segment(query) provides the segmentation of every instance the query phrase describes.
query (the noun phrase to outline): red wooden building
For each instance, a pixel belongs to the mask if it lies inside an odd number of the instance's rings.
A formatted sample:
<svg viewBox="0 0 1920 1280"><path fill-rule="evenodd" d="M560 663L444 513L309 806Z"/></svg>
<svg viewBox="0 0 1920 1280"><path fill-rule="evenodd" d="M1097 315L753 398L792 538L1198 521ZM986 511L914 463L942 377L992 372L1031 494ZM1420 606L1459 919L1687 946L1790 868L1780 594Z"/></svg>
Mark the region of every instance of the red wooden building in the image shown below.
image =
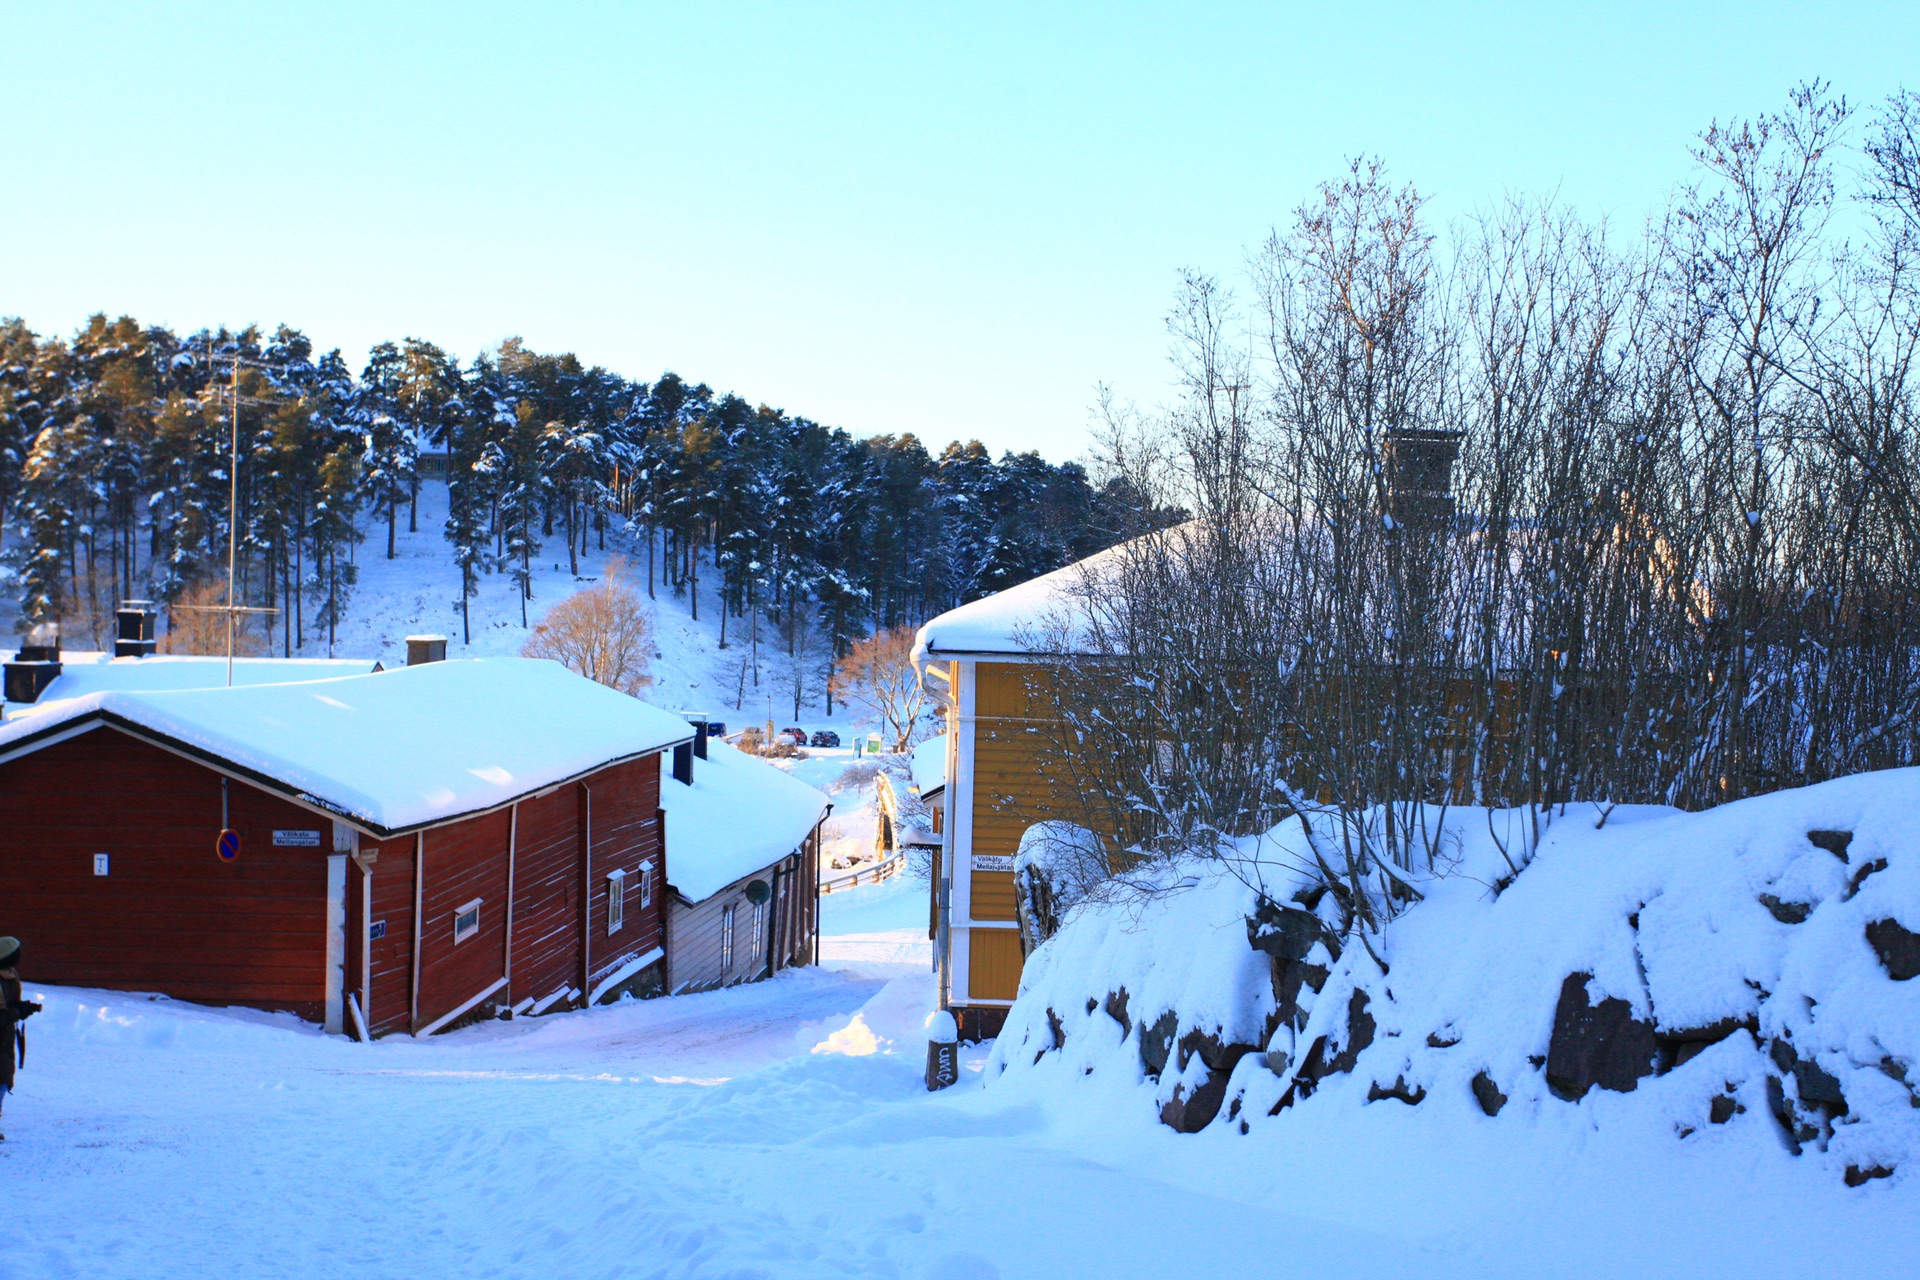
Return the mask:
<svg viewBox="0 0 1920 1280"><path fill-rule="evenodd" d="M200 1002L286 1009L350 1033L429 1032L489 1011L542 1012L663 986L666 905L659 753L692 740L686 721L545 661L487 659L433 663L336 680L178 692L107 692L41 706L0 726L0 932L27 939L37 981L158 992Z"/></svg>

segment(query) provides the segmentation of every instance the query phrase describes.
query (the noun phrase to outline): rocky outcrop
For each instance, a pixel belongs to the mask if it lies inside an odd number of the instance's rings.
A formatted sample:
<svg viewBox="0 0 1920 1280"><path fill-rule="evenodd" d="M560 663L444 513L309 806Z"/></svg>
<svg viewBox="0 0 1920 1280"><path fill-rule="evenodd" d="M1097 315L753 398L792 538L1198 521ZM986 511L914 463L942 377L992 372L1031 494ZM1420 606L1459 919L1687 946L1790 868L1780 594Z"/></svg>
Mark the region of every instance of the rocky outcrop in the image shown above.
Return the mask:
<svg viewBox="0 0 1920 1280"><path fill-rule="evenodd" d="M1659 1053L1653 1024L1634 1018L1631 1003L1617 997L1607 997L1592 1005L1586 992L1593 975L1587 972L1567 975L1560 990L1546 1064L1546 1080L1557 1096L1575 1101L1595 1086L1621 1092L1633 1091L1639 1080L1653 1073Z"/></svg>
<svg viewBox="0 0 1920 1280"><path fill-rule="evenodd" d="M1920 935L1910 930L1892 918L1884 918L1868 923L1865 929L1866 938L1889 977L1896 981L1908 981L1920 975Z"/></svg>
<svg viewBox="0 0 1920 1280"><path fill-rule="evenodd" d="M1826 850L1844 862L1848 860L1848 851L1854 834L1849 831L1825 830L1811 830L1806 833L1808 841L1816 847Z"/></svg>
<svg viewBox="0 0 1920 1280"><path fill-rule="evenodd" d="M1764 893L1759 895L1759 901L1778 922L1785 924L1803 924L1812 912L1814 903L1785 901L1775 895Z"/></svg>
<svg viewBox="0 0 1920 1280"><path fill-rule="evenodd" d="M1404 1074L1397 1077L1391 1086L1384 1086L1376 1081L1369 1086L1368 1101L1398 1100L1409 1105L1417 1105L1426 1098L1427 1090L1423 1087L1409 1085Z"/></svg>

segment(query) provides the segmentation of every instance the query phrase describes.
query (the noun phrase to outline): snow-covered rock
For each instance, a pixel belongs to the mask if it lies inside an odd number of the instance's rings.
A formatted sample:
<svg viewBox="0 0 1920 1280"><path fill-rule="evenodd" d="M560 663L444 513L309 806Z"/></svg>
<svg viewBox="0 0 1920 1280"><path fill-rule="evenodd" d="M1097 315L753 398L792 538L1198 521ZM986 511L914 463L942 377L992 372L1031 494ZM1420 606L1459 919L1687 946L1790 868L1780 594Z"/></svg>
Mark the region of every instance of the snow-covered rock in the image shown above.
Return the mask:
<svg viewBox="0 0 1920 1280"><path fill-rule="evenodd" d="M1238 863L1175 867L1152 894L1081 904L1031 959L988 1075L1123 1073L1172 1127L1295 1125L1324 1108L1406 1104L1449 1116L1584 1114L1591 1125L1657 1122L1679 1141L1717 1124L1814 1154L1858 1184L1920 1158L1920 990L1912 950L1920 919L1920 769L1852 777L1691 814L1651 807L1570 806L1554 817L1530 862L1515 876L1493 831L1512 816L1464 807L1444 812L1446 863L1417 879L1424 898L1362 945L1320 926L1328 906L1296 872L1305 841L1296 819L1270 833Z"/></svg>

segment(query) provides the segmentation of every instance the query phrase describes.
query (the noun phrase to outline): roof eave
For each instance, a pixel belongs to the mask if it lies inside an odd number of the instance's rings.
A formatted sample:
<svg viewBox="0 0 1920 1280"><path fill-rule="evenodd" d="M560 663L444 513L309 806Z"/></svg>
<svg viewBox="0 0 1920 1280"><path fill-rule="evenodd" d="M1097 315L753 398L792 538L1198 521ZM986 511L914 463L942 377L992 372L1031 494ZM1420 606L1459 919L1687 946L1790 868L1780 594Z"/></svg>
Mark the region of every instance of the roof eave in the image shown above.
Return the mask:
<svg viewBox="0 0 1920 1280"><path fill-rule="evenodd" d="M561 778L534 786L504 799L426 820L389 827L324 797L305 792L211 750L173 737L108 709L97 708L28 734L0 748L0 765L96 727L109 727L305 807L325 814L378 841L395 839L498 811L618 765L653 755L694 740L692 732L661 745L631 752Z"/></svg>

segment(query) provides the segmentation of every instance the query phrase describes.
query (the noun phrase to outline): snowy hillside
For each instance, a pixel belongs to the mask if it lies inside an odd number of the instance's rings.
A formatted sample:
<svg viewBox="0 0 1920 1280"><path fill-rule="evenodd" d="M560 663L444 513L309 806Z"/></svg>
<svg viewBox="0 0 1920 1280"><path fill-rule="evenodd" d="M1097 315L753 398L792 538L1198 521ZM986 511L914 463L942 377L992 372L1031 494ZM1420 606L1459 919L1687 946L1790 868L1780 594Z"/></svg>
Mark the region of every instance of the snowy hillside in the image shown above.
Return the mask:
<svg viewBox="0 0 1920 1280"><path fill-rule="evenodd" d="M420 492L419 532L409 534L401 521L394 561L385 559L385 527L372 528L356 552L359 581L334 647L336 655L377 658L391 665L405 660L405 636L425 631L449 636L449 657L517 654L530 636L512 580L504 574L481 575L479 594L470 601L472 643L462 643L459 576L441 531L446 515L446 486L426 481ZM718 603L711 574L703 574L698 622L693 620L690 600L657 582L654 619L655 659L646 700L665 707L707 711L716 719L743 723L774 718L782 727L792 720L791 695L777 681L774 647L763 631L759 690L749 665L742 697L740 659L751 656L746 640L729 619L729 649L719 649ZM536 563L527 623L536 625L547 610L571 592L599 580L609 556L625 554L644 595L645 581L644 548L629 547L624 537L609 530L607 552L596 550L582 558L578 577L570 573L563 553ZM843 712L828 721L816 690L801 719L806 728L833 726L845 734L849 723ZM326 657L326 638L309 636L300 654Z"/></svg>

